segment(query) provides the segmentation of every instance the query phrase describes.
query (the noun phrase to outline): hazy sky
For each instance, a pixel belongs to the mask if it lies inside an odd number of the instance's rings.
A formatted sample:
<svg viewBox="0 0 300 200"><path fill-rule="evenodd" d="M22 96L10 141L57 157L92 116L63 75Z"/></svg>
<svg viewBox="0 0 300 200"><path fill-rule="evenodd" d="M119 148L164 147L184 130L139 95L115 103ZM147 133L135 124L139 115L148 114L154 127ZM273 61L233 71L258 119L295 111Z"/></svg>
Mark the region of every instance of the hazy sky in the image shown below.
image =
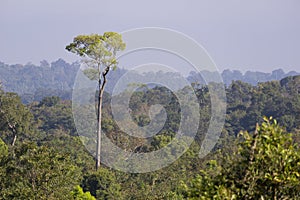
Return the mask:
<svg viewBox="0 0 300 200"><path fill-rule="evenodd" d="M16 63L24 64L30 61L36 64L45 59L50 62L62 58L70 62L79 59L64 50L65 45L71 42L74 36L79 34L100 33L107 31L121 32L129 29L143 27L161 27L173 29L184 33L193 38L199 43L203 45L221 70L228 68L232 69L247 70L272 71L273 69L282 68L286 71L295 70L300 72L300 1L296 0L246 0L226 0L222 1L212 0L203 1L199 0L125 0L110 0L106 1L98 0L0 0L0 61L11 64Z"/></svg>

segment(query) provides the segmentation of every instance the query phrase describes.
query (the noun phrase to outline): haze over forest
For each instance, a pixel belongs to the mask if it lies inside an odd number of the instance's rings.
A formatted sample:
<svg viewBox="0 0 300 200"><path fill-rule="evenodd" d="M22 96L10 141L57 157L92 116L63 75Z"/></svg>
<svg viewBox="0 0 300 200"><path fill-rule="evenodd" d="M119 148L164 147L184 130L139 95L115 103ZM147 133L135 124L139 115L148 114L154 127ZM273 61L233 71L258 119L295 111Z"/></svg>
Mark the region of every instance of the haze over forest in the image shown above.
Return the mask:
<svg viewBox="0 0 300 200"><path fill-rule="evenodd" d="M41 61L39 66L29 63L23 65L19 64L11 65L0 62L0 78L4 90L17 93L22 97L23 102L40 101L43 97L56 95L64 99L71 99L75 78L80 66L79 62L69 63L61 59L59 59L50 63L45 60ZM219 76L219 73L227 86L233 82L231 81L239 80L252 85L256 85L261 82L265 82L275 80L280 80L286 77L291 76L299 75L300 73L295 71L285 72L280 68L268 73L255 71L248 71L244 73L237 70L225 70L222 72L201 71L201 74L192 70L186 78L190 83L198 83L203 85L207 84L203 77ZM123 68L119 68L108 76L108 83L106 91L107 92L111 93L116 83L128 70ZM159 77L164 77L169 80L176 86L176 77L183 76L179 74L171 73L157 72ZM153 76L153 74L137 74L132 78L136 80L143 80L142 76Z"/></svg>

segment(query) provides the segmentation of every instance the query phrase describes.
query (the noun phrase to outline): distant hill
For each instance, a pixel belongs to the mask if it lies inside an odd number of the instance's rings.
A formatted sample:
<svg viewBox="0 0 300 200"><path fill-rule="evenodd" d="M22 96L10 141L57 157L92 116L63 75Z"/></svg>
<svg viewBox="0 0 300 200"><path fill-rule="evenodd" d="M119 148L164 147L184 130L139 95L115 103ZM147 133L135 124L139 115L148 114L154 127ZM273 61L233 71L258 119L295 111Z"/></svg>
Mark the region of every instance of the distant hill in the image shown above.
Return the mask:
<svg viewBox="0 0 300 200"><path fill-rule="evenodd" d="M256 72L248 71L244 74L238 70L232 70L226 69L228 70L224 70L221 74L221 76L223 80L226 85L230 85L233 81L240 80L244 82L248 83L252 85L256 85L261 82L265 82L275 80L280 80L287 77L292 76L300 75L300 73L295 71L291 71L287 73L285 73L282 69L278 69L271 72L272 73ZM212 76L210 77L218 76L220 75L216 72L202 71L201 73L191 72L190 73L187 79L191 82L197 82L197 81L202 84L205 84L203 77Z"/></svg>
<svg viewBox="0 0 300 200"><path fill-rule="evenodd" d="M17 93L21 96L24 103L35 101L40 101L43 97L55 95L60 97L63 99L71 99L72 91L76 75L81 64L77 62L72 63L68 63L62 59L57 59L59 60L49 63L43 59L38 66L28 63L24 65L18 64L10 65L0 62L0 81L2 82L2 86L5 91L13 92ZM280 68L269 73L257 72L248 71L244 74L237 70L225 70L220 74L225 84L228 85L235 80L240 80L255 86L260 82L264 82L274 80L280 80L286 77L300 75L300 73L293 71L286 73ZM160 80L172 80L172 85L177 88L183 87L179 80L180 80L179 74L167 72L155 72L144 74L130 73L127 78L142 82L150 77L158 76ZM195 82L206 85L204 77L216 77L220 76L217 72L201 71L201 73L191 72L188 77L185 77L190 83ZM120 68L108 75L108 83L106 89L106 91L111 93L115 85L122 76L128 71L125 69Z"/></svg>
<svg viewBox="0 0 300 200"><path fill-rule="evenodd" d="M45 96L49 94L53 94L58 95L64 98L69 98L73 85L77 71L80 65L78 63L74 63L70 64L61 59L58 60L50 64L46 61L41 61L40 67L29 63L25 65L18 64L12 65L8 65L0 61L0 80L5 91L13 92L17 93L23 97L25 101L40 100Z"/></svg>

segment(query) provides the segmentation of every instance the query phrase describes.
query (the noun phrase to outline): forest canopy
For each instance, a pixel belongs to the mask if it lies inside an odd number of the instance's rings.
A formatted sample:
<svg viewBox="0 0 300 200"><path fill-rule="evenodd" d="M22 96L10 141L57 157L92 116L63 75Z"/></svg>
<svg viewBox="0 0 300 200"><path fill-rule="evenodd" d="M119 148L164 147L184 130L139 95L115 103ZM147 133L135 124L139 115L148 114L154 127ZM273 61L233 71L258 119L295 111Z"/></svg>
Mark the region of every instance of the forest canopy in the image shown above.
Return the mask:
<svg viewBox="0 0 300 200"><path fill-rule="evenodd" d="M24 105L17 94L0 91L0 131L1 135L0 146L0 196L4 199L83 199L142 199L147 196L151 199L242 199L298 199L300 188L300 155L299 151L300 133L300 76L295 76L276 81L264 82L255 86L239 81L234 81L226 87L227 101L226 121L220 138L214 149L209 155L202 159L197 157L203 136L207 129L210 117L210 96L206 86L194 85L194 89L198 97L201 115L200 124L195 140L185 154L168 167L150 173L140 174L130 174L118 171L104 166L98 172L94 172L94 158L86 149L76 132L72 116L72 102L55 96L46 97L41 100ZM172 140L178 128L178 114L176 98L172 98L171 92L160 86L150 87L144 86L142 90L137 90L132 96L130 102L133 118L138 125L148 124L150 119L147 113L149 106L149 99L165 105L168 118L164 127L159 133L152 138L146 139L138 139L131 137L119 130L112 117L110 106L110 93L104 93L103 129L108 137L118 146L129 151L148 152L162 148Z"/></svg>

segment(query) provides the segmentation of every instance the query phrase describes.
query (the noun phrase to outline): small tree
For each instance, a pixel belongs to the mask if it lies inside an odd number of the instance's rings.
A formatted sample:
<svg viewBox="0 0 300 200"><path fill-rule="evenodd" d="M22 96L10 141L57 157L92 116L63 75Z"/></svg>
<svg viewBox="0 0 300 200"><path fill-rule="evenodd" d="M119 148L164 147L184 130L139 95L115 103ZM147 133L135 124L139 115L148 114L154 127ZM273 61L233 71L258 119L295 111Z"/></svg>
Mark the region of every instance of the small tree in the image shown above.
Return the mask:
<svg viewBox="0 0 300 200"><path fill-rule="evenodd" d="M83 58L88 67L84 72L91 80L97 80L98 84L98 90L99 92L97 98L97 138L96 161L96 171L100 166L101 142L101 125L102 103L102 98L104 90L105 85L107 81L106 77L109 71L116 68L118 63L116 57L116 53L125 49L125 45L120 34L113 32L106 32L102 35L95 34L87 35L80 35L74 38L73 42L66 46L66 50L76 54Z"/></svg>

